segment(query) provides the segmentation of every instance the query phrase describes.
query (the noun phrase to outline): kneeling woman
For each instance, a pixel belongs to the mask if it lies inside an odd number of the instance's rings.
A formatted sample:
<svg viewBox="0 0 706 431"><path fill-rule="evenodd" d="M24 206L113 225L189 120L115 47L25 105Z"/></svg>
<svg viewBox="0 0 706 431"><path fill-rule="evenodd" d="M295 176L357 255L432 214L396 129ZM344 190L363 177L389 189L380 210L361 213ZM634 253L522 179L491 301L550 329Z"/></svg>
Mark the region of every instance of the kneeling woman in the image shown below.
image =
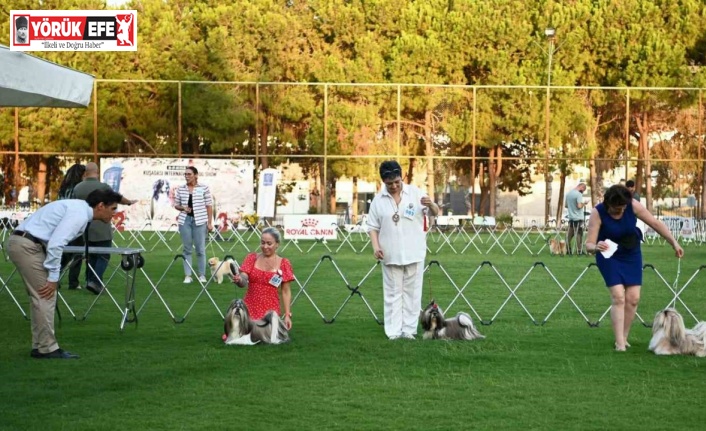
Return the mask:
<svg viewBox="0 0 706 431"><path fill-rule="evenodd" d="M240 272L233 276L233 281L241 287L248 287L244 300L252 320L258 320L264 317L268 311L275 310L280 316L284 316L284 321L289 331L292 327L291 314L291 291L290 282L294 280L293 270L290 261L277 255L276 251L280 244L280 232L275 228L269 227L263 230L261 237L261 253L251 253L246 256L240 268ZM282 296L283 312L280 303L280 291Z"/></svg>
<svg viewBox="0 0 706 431"><path fill-rule="evenodd" d="M673 248L677 257L681 258L684 252L667 227L653 216L641 203L633 199L630 191L622 185L613 185L605 194L603 203L598 204L591 212L586 246L587 252L596 254L596 263L610 292L612 301L610 313L615 339L615 350L624 351L629 345L627 341L630 329L639 302L642 282L642 258L640 246L642 235L636 224L638 218L644 222L662 236ZM600 252L610 249L607 240L617 243L617 249L613 255L606 259Z"/></svg>

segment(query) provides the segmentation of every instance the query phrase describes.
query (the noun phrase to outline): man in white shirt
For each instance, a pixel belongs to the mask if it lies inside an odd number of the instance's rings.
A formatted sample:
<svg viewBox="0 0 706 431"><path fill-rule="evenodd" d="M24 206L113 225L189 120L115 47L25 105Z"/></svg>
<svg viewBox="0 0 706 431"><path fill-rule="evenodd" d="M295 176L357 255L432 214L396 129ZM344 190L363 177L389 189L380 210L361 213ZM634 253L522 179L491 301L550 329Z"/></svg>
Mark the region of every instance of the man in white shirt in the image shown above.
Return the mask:
<svg viewBox="0 0 706 431"><path fill-rule="evenodd" d="M380 175L384 185L382 191L374 198L366 221L376 259L382 260L384 304L384 327L387 337L392 340L400 338L414 339L417 331L421 303L424 262L426 254L426 233L424 226L426 212L437 216L439 208L426 193L415 186L403 183L401 167L396 161L384 161L380 167Z"/></svg>
<svg viewBox="0 0 706 431"><path fill-rule="evenodd" d="M111 190L97 190L90 194L86 200L69 199L56 201L42 207L18 226L11 236L8 245L8 255L22 278L31 300L32 357L40 359L76 359L78 356L60 349L54 333L54 319L57 285L60 275L62 251L70 241L83 234L88 224L93 220L110 221L115 213L118 203L123 199L122 195Z"/></svg>

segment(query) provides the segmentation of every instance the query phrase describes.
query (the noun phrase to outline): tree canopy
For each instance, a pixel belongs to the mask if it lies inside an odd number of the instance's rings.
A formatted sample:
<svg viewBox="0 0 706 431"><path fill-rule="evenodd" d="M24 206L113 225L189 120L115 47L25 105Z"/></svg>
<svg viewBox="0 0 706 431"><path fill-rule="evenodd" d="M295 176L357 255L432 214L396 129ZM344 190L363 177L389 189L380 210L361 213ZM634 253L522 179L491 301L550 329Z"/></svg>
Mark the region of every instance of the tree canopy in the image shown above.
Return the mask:
<svg viewBox="0 0 706 431"><path fill-rule="evenodd" d="M132 0L123 7L138 10L138 52L51 52L38 55L95 75L98 79L127 80L132 82L98 82L98 152L148 155L187 154L230 157L258 157L261 167L296 160L325 186L342 176L375 180L376 155L400 157L412 175L422 175L430 193L439 193L451 177L464 186L484 177L488 190L514 190L525 193L532 178L547 167L565 179L576 160L589 161L595 185L603 173L630 158L636 159L638 185L651 195L651 135L686 125L678 154L693 164L702 158L700 91L656 90L663 87L700 88L704 85L706 54L706 5L700 0L489 0L480 2L467 0L239 0L227 3L204 0ZM93 152L93 114L88 110L22 109L19 115L19 143L29 177L42 168L55 173L59 155L88 158ZM93 0L18 1L13 2L12 9L105 9L105 2ZM14 109L0 110L0 142L6 174L14 151ZM705 193L702 168L688 183L693 193ZM8 19L0 21L0 43L8 44ZM557 37L548 45L543 30L555 27ZM663 180L658 186L660 197L671 182ZM663 163L655 168L661 172L675 171ZM676 154L661 146L658 155ZM552 90L544 92L551 75Z"/></svg>

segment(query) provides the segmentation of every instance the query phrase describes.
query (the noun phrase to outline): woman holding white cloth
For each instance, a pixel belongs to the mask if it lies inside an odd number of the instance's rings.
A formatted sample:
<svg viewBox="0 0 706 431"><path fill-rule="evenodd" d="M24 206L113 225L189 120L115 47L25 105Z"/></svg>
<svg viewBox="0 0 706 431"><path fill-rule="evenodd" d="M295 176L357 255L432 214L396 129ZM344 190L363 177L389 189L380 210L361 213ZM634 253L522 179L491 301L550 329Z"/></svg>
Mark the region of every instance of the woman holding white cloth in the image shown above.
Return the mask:
<svg viewBox="0 0 706 431"><path fill-rule="evenodd" d="M615 338L615 351L624 351L629 347L628 338L630 330L640 299L642 280L642 258L641 249L642 233L636 226L638 220L642 220L656 231L673 247L677 258L683 257L684 251L665 225L654 217L641 203L633 199L632 193L624 186L617 184L609 188L605 194L603 202L595 206L590 215L586 249L590 253L596 254L596 263L611 294L611 308L610 315Z"/></svg>
<svg viewBox="0 0 706 431"><path fill-rule="evenodd" d="M426 232L424 227L426 214L437 215L439 208L426 193L415 186L402 183L402 168L397 161L385 161L380 166L379 170L384 186L379 194L373 199L367 221L375 258L383 261L384 324L386 336L392 340L400 338L414 339L416 333L421 302L424 262L426 255Z"/></svg>

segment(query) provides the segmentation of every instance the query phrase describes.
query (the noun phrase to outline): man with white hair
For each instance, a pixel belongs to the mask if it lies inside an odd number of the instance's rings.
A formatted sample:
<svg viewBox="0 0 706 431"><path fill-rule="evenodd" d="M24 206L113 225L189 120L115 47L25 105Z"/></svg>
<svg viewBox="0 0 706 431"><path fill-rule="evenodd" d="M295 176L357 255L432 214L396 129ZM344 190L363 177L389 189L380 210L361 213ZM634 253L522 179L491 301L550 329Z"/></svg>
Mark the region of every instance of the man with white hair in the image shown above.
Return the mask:
<svg viewBox="0 0 706 431"><path fill-rule="evenodd" d="M573 254L572 240L576 235L576 254L583 254L583 243L584 221L585 217L584 210L586 204L583 199L583 194L587 188L585 182L580 182L577 186L566 195L566 201L569 227L568 225L566 245L568 249L568 254Z"/></svg>

